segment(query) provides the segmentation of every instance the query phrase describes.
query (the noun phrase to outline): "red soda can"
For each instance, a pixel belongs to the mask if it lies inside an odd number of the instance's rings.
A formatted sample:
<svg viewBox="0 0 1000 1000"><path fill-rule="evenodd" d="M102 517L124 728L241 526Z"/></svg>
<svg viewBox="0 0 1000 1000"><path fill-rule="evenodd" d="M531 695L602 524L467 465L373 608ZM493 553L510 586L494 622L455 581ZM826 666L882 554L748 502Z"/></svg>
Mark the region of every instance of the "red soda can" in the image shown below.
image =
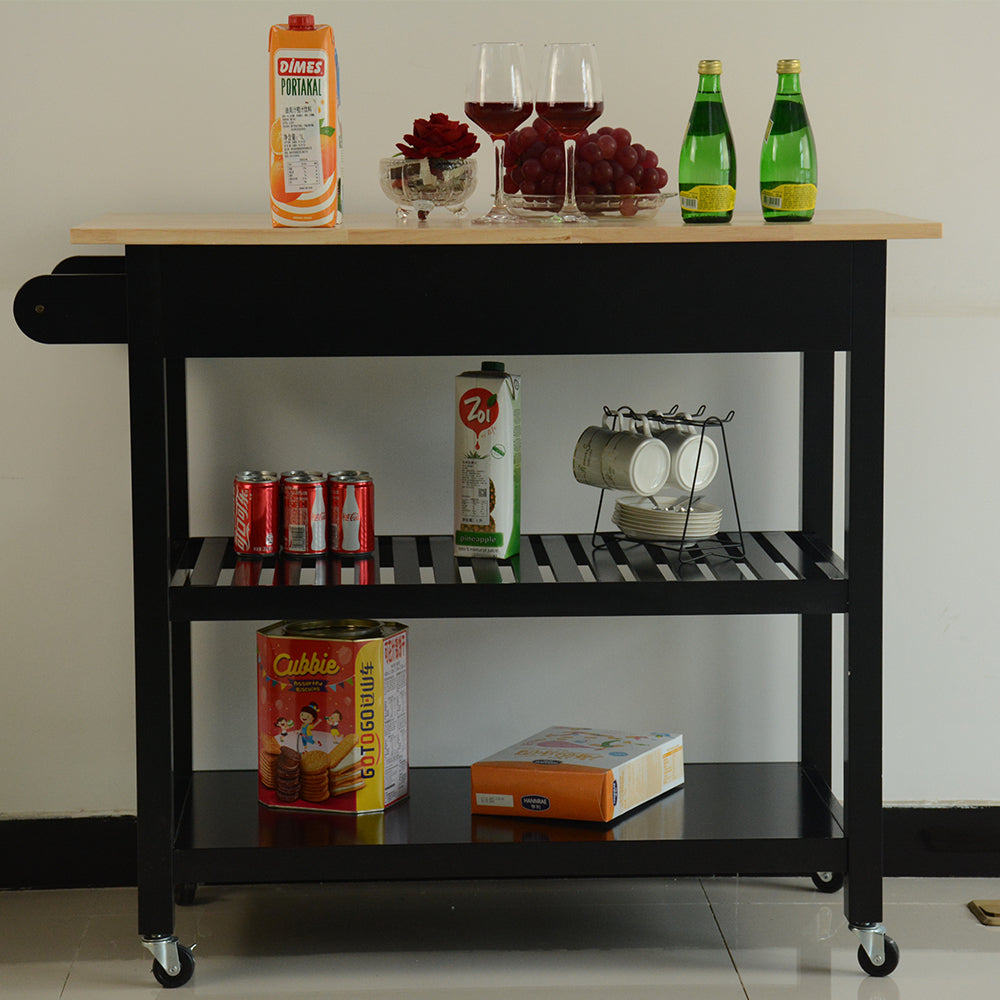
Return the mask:
<svg viewBox="0 0 1000 1000"><path fill-rule="evenodd" d="M283 544L285 552L300 555L315 555L324 553L327 548L326 476L316 472L293 472L282 474L283 514Z"/></svg>
<svg viewBox="0 0 1000 1000"><path fill-rule="evenodd" d="M374 558L370 556L360 558L355 561L356 583L363 585L369 585L375 583L375 573Z"/></svg>
<svg viewBox="0 0 1000 1000"><path fill-rule="evenodd" d="M250 470L237 473L234 479L234 549L237 555L272 555L277 552L279 540L279 478L275 473L267 471Z"/></svg>
<svg viewBox="0 0 1000 1000"><path fill-rule="evenodd" d="M232 582L232 586L258 586L262 574L263 564L262 559L242 558L236 560Z"/></svg>
<svg viewBox="0 0 1000 1000"><path fill-rule="evenodd" d="M375 551L374 507L374 489L372 477L366 471L339 471L328 474L330 505L330 551L341 554L367 554Z"/></svg>
<svg viewBox="0 0 1000 1000"><path fill-rule="evenodd" d="M295 557L283 556L276 562L272 583L273 586L297 586L300 581L303 565L301 559Z"/></svg>

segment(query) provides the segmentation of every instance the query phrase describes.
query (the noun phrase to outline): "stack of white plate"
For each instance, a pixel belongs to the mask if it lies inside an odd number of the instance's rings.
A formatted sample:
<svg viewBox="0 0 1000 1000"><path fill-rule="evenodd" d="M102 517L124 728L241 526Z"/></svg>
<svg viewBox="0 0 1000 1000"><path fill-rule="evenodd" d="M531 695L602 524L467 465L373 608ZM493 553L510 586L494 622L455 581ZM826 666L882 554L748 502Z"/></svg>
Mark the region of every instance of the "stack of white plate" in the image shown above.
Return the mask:
<svg viewBox="0 0 1000 1000"><path fill-rule="evenodd" d="M712 537L719 531L723 509L702 499L698 499L688 515L687 510L687 497L669 496L659 496L654 498L659 508L654 507L650 497L630 495L617 500L612 520L627 537L640 540L686 539L695 540ZM668 510L672 505L678 505L676 510Z"/></svg>

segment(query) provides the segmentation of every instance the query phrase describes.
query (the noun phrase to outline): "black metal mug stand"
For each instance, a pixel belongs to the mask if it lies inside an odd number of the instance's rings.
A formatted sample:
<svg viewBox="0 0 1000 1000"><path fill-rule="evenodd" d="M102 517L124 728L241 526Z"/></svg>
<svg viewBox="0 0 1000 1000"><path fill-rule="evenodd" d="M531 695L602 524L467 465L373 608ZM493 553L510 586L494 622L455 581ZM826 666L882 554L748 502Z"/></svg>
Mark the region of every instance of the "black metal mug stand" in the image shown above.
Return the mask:
<svg viewBox="0 0 1000 1000"><path fill-rule="evenodd" d="M629 406L614 408L604 406L605 418L612 418L612 430L619 429L622 419L635 423L643 419L655 422L663 426L682 425L699 429L699 445L692 477L692 485L688 494L683 530L680 538L672 541L646 539L643 544L660 546L676 550L681 563L697 563L710 554L728 559L743 559L746 555L741 521L725 427L735 416L735 411L730 410L725 417L704 414L706 408L704 404L694 413L681 412L677 403L669 411L661 412L653 410L638 412ZM687 535L696 492L705 435L707 427L715 427L720 430L736 525L737 542L728 537L718 538L714 544L704 539L699 540L698 551L689 550ZM598 527L606 490L601 488L591 541L595 548L601 548L605 543L598 538Z"/></svg>

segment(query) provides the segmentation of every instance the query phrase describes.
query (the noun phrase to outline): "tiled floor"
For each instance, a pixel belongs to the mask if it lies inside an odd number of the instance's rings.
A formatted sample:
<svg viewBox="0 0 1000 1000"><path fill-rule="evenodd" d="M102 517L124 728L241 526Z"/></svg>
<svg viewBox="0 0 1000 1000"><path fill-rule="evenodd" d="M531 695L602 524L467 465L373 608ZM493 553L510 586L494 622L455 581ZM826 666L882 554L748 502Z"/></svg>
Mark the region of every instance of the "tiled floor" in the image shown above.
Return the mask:
<svg viewBox="0 0 1000 1000"><path fill-rule="evenodd" d="M846 927L840 894L820 895L806 879L690 879L370 884L201 888L194 906L177 909L177 932L183 944L195 944L196 972L182 992L202 998L288 997L305 1000L404 998L408 1000L529 1000L639 1000L731 1000L896 998L936 1000L996 996L1000 979L1000 927L981 926L966 906L970 898L1000 899L1000 879L886 879L884 924L902 951L899 967L890 978L866 978L856 962L857 940ZM150 973L151 960L137 942L134 889L0 892L0 996L7 1000L43 998L150 998L164 995Z"/></svg>

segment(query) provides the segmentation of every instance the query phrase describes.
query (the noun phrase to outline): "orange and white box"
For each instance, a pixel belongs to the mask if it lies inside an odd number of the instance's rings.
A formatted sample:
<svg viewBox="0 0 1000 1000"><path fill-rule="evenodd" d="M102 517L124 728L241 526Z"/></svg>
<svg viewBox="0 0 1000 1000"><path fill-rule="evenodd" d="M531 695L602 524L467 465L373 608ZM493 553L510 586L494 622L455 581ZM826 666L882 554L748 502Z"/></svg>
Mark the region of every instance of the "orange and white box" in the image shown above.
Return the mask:
<svg viewBox="0 0 1000 1000"><path fill-rule="evenodd" d="M472 812L479 814L545 817L608 822L660 795L683 784L683 751L681 734L607 732L588 728L552 727L471 765Z"/></svg>
<svg viewBox="0 0 1000 1000"><path fill-rule="evenodd" d="M271 25L269 41L269 132L270 198L272 225L276 227L332 227L340 221L340 181L338 161L340 152L339 105L339 86L334 35L329 25L315 23L312 15L290 15L288 24Z"/></svg>

